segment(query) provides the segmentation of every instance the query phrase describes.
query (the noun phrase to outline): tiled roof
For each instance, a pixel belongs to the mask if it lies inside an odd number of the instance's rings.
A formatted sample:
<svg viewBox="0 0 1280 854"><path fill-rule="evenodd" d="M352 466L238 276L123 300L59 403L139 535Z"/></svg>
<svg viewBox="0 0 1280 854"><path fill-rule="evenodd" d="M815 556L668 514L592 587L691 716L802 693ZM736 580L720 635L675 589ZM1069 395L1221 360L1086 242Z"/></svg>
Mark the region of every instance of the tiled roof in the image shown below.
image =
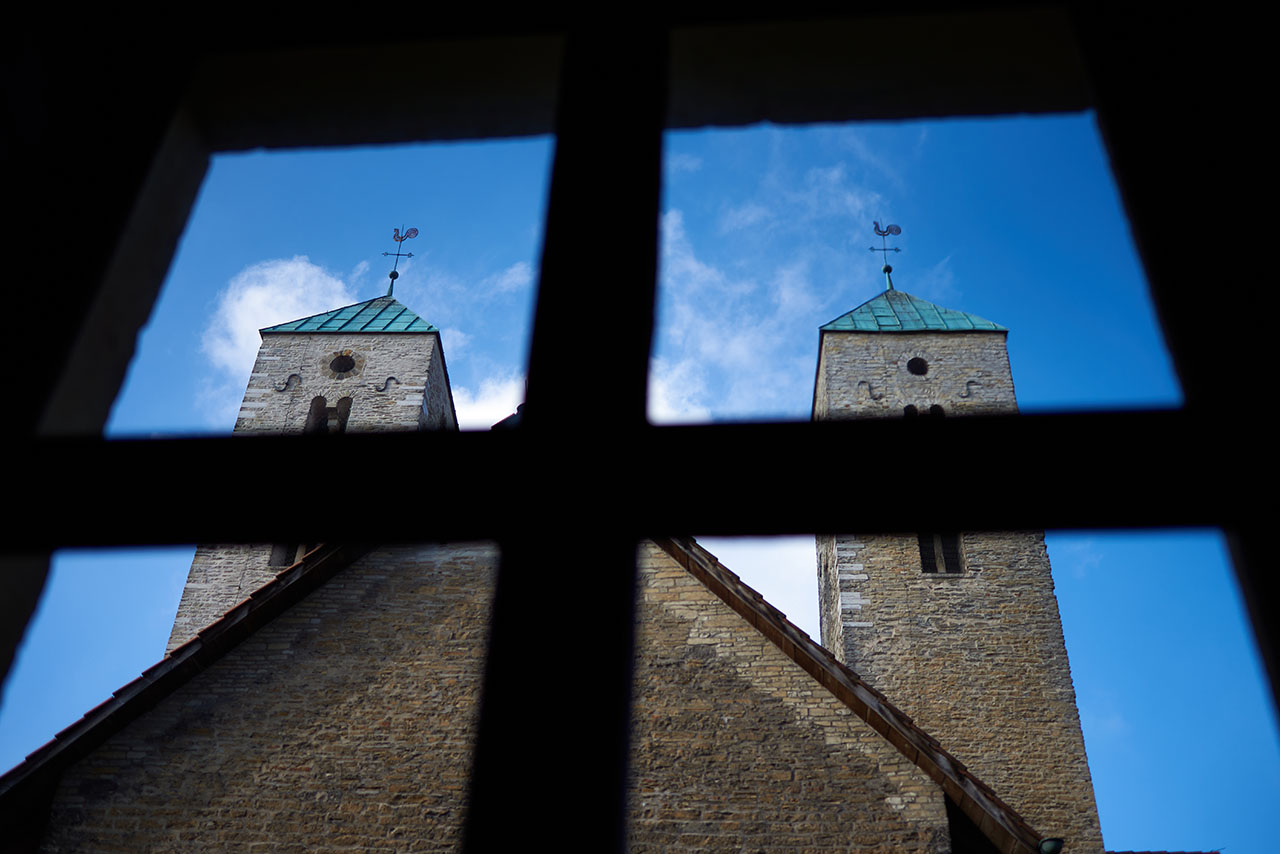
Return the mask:
<svg viewBox="0 0 1280 854"><path fill-rule="evenodd" d="M437 327L428 323L393 298L384 296L319 314L261 329L260 333L293 332L438 332Z"/></svg>
<svg viewBox="0 0 1280 854"><path fill-rule="evenodd" d="M819 328L823 331L907 332L995 331L1007 331L1005 327L971 314L941 307L899 290L894 289L885 291Z"/></svg>

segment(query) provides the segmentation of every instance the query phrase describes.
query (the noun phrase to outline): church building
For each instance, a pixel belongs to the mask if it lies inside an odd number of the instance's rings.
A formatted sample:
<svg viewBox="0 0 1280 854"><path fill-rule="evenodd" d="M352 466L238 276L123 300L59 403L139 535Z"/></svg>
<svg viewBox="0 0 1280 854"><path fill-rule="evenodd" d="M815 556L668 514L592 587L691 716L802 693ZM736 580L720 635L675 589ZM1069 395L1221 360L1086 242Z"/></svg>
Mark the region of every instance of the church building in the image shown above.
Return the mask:
<svg viewBox="0 0 1280 854"><path fill-rule="evenodd" d="M632 852L1103 852L1103 844L1043 533L861 532L850 518L850 532L817 536L822 643L810 638L691 537L640 541L627 843ZM0 778L0 831L8 850L52 852L195 851L456 851L461 845L498 550L488 542L381 546L285 542L197 547L165 657ZM342 433L458 429L439 330L389 295L261 330L261 345L234 430L238 433ZM1003 326L897 291L889 281L886 291L821 327L812 418L953 418L1017 410ZM897 476L918 478L922 494L955 480L951 462L908 447L883 454ZM572 667L554 640L573 628L556 622L536 645L530 667ZM396 478L414 471L385 461ZM350 490L376 490L376 482L361 481ZM966 477L1001 477L970 467ZM549 549L548 572L562 558Z"/></svg>

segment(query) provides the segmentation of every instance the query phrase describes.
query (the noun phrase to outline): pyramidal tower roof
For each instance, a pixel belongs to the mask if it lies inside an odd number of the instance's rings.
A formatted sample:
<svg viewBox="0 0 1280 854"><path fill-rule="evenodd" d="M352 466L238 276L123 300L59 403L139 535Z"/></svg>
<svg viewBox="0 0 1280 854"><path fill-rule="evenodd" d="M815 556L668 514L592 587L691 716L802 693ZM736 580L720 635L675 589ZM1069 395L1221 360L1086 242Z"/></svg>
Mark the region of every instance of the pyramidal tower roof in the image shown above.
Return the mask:
<svg viewBox="0 0 1280 854"><path fill-rule="evenodd" d="M281 332L439 332L438 328L424 320L390 296L384 296L314 315L261 329L260 333Z"/></svg>
<svg viewBox="0 0 1280 854"><path fill-rule="evenodd" d="M972 314L941 307L902 291L890 288L850 311L820 327L821 331L911 332L988 331L1008 331L1004 327Z"/></svg>

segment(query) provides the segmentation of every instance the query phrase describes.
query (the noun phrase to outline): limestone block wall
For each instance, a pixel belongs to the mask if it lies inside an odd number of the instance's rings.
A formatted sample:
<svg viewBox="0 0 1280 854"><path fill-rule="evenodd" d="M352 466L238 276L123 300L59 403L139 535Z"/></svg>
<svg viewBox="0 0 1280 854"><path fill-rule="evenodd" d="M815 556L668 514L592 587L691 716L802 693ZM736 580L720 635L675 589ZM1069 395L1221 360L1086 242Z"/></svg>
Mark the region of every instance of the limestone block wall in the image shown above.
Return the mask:
<svg viewBox="0 0 1280 854"><path fill-rule="evenodd" d="M1042 533L961 533L963 572L924 572L917 533L826 536L817 537L822 644L905 711L1043 833L1066 836L1070 851L1101 851L1100 830L1050 568ZM1004 332L889 333L825 332L822 337L813 419L903 417L907 405L928 418L930 406L939 405L947 416L1017 412ZM957 476L945 460L938 460L939 482L922 482L921 489L963 489L963 480L981 461L965 460ZM909 452L925 457L926 448L911 448Z"/></svg>
<svg viewBox="0 0 1280 854"><path fill-rule="evenodd" d="M818 537L824 645L907 713L1043 833L1064 836L1071 851L1101 852L1103 844L1049 562L1042 534L1035 532L961 534L966 569L961 573L923 573L916 534Z"/></svg>
<svg viewBox="0 0 1280 854"><path fill-rule="evenodd" d="M324 396L327 407L335 407L343 397L352 399L346 432L403 431L425 429L457 429L456 417L438 333L270 333L264 336L235 427L235 433L298 434L304 432L314 398ZM273 545L200 545L195 554L166 651L174 650L292 562L269 566ZM349 355L353 370L339 374L330 367L336 355Z"/></svg>
<svg viewBox="0 0 1280 854"><path fill-rule="evenodd" d="M456 849L466 804L467 780L497 554L491 546L453 546L381 548L357 562L106 742L65 774L53 803L45 851L447 851ZM944 796L917 768L656 547L641 546L629 847L636 852L950 851Z"/></svg>
<svg viewBox="0 0 1280 854"><path fill-rule="evenodd" d="M352 400L347 432L414 430L425 428L456 429L456 418L438 333L269 333L264 336L235 426L235 432L303 433L313 399L322 395L330 407L345 396ZM352 358L355 368L340 375L329 367L336 356L346 354Z"/></svg>
<svg viewBox="0 0 1280 854"><path fill-rule="evenodd" d="M65 774L54 800L44 852L308 851L445 852L458 847L486 640L497 549L484 544L385 548L367 555L117 734Z"/></svg>
<svg viewBox="0 0 1280 854"><path fill-rule="evenodd" d="M915 406L923 416L933 404L942 406L946 414L985 414L1016 411L1017 407L1006 347L1006 332L900 333L822 332L813 417L817 420L863 417L901 417L906 405ZM925 372L919 375L911 370L913 358L923 360Z"/></svg>
<svg viewBox="0 0 1280 854"><path fill-rule="evenodd" d="M284 567L269 567L272 545L198 545L166 648L166 654L186 642L268 581Z"/></svg>
<svg viewBox="0 0 1280 854"><path fill-rule="evenodd" d="M640 552L641 583L630 811L631 852L951 851L942 791L909 761L656 546L645 543Z"/></svg>

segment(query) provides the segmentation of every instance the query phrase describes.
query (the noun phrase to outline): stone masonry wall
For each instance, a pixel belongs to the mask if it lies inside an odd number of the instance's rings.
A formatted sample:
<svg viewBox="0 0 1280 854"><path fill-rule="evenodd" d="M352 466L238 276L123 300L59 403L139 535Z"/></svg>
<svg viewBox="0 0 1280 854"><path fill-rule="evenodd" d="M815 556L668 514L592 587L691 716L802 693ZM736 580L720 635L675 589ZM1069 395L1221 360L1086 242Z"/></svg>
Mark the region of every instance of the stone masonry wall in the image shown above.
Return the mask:
<svg viewBox="0 0 1280 854"><path fill-rule="evenodd" d="M824 619L831 620L839 596L841 645L831 647L838 657L894 702L1044 834L1066 837L1069 851L1101 852L1102 844L1092 785L1043 534L1032 532L963 534L964 573L923 573L916 534L820 537L820 560L838 567L838 580L824 591Z"/></svg>
<svg viewBox="0 0 1280 854"><path fill-rule="evenodd" d="M444 381L443 357L437 333L272 333L264 336L236 423L235 432L303 433L313 398L323 396L332 408L342 396L353 399L347 432L416 430L424 426L456 429L452 397ZM335 356L349 350L357 366L348 376L334 376L329 367Z"/></svg>
<svg viewBox="0 0 1280 854"><path fill-rule="evenodd" d="M385 548L364 557L116 735L65 774L52 808L45 852L334 852L453 851L459 840L497 552L484 544Z"/></svg>
<svg viewBox="0 0 1280 854"><path fill-rule="evenodd" d="M314 397L323 396L331 408L344 396L353 399L346 431L361 432L456 428L456 418L439 336L435 333L272 333L264 336L235 427L235 433L303 433ZM285 566L270 567L271 544L250 545L200 545L196 551L166 650L171 651L222 615ZM336 354L349 351L356 364L350 376L336 377L328 367Z"/></svg>
<svg viewBox="0 0 1280 854"><path fill-rule="evenodd" d="M456 850L466 801L467 778L496 558L494 549L480 545L386 548L363 558L110 739L67 772L55 797L44 851L430 852ZM634 852L949 851L950 843L943 796L936 785L658 548L642 545L629 843Z"/></svg>
<svg viewBox="0 0 1280 854"><path fill-rule="evenodd" d="M271 545L199 545L196 550L166 648L166 654L186 642L260 587L272 579L283 567L268 567L272 550Z"/></svg>
<svg viewBox="0 0 1280 854"><path fill-rule="evenodd" d="M942 792L922 772L656 546L647 542L640 549L641 582L629 841L632 852L950 851L950 841Z"/></svg>
<svg viewBox="0 0 1280 854"><path fill-rule="evenodd" d="M822 334L814 409L814 420L860 417L901 417L906 405L914 405L925 415L932 404L942 405L947 414L982 414L1016 411L1017 406L1003 332L893 333L827 332ZM923 358L929 367L924 375L912 374L907 363L914 358Z"/></svg>
<svg viewBox="0 0 1280 854"><path fill-rule="evenodd" d="M1039 532L1005 533L962 533L963 573L923 573L917 534L866 534L817 537L822 643L912 717L1044 834L1066 836L1069 851L1102 851L1097 814L1044 538ZM923 418L936 403L948 416L1018 411L1003 333L824 333L813 418L903 417L905 406L915 406ZM943 460L936 460L937 483L921 472L922 488L963 490L963 479L979 469L981 461L966 459L959 475ZM924 359L928 368L922 376L907 368L912 358Z"/></svg>

